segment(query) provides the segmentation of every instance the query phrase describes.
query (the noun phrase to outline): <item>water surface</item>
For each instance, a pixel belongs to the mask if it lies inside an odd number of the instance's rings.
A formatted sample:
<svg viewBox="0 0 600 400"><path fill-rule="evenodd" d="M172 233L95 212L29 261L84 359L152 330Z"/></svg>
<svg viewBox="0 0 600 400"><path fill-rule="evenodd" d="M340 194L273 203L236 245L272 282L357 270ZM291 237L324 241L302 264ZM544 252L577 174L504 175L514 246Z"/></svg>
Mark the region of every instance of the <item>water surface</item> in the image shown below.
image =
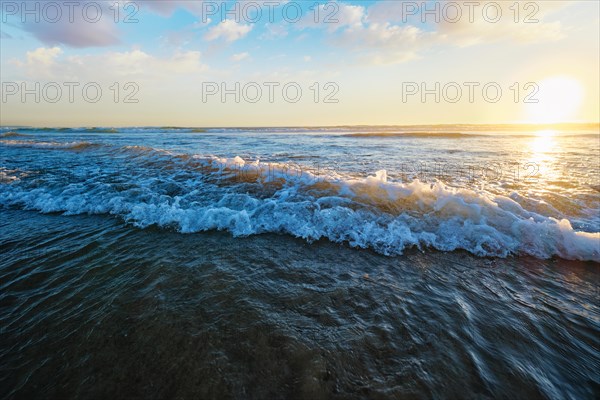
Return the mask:
<svg viewBox="0 0 600 400"><path fill-rule="evenodd" d="M168 398L596 398L600 392L600 363L598 135L592 130L537 132L456 126L440 128L359 127L288 129L58 129L3 128L0 151L0 396L11 398L67 397ZM504 168L529 163L539 168L526 177Z"/></svg>

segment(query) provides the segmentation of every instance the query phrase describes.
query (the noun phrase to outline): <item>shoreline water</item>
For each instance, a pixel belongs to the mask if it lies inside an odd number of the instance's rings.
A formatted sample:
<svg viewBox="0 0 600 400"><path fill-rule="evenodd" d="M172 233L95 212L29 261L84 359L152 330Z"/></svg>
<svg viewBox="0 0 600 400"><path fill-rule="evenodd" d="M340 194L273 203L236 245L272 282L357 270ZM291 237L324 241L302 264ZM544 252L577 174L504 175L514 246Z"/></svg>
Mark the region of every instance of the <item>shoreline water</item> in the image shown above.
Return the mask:
<svg viewBox="0 0 600 400"><path fill-rule="evenodd" d="M600 387L597 346L600 329L597 299L600 271L595 263L515 257L504 259L474 257L464 252L443 253L411 251L400 257L388 257L323 241L310 244L289 237L269 234L237 239L220 232L185 235L152 228L137 230L106 216L69 216L43 215L30 211L5 210L0 232L2 289L0 318L3 322L1 355L3 397L135 397L154 398L195 396L242 398L349 398L402 396L421 397L501 397L592 398ZM35 222L36 232L28 229ZM61 351L48 353L50 347Z"/></svg>

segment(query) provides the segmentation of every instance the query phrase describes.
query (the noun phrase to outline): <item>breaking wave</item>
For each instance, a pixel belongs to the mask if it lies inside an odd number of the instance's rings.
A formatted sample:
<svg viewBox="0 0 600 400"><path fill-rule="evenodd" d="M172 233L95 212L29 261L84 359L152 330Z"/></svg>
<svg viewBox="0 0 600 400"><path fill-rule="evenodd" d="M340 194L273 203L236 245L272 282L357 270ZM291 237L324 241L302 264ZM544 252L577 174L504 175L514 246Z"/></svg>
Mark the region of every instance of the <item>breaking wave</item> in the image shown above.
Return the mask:
<svg viewBox="0 0 600 400"><path fill-rule="evenodd" d="M47 142L27 140L0 140L0 144L7 146L23 147L28 148L35 148L58 149L84 149L88 148L101 147L101 144L82 141L66 142L54 142L56 141ZM25 136L23 135L17 135L20 136Z"/></svg>
<svg viewBox="0 0 600 400"><path fill-rule="evenodd" d="M109 154L123 154L140 165L141 173L120 172L119 180L107 180L105 175L93 176L80 183L46 184L19 178L14 171L4 171L0 183L0 207L16 207L48 213L115 215L138 227L156 226L188 233L216 230L226 230L236 237L265 233L287 234L310 241L325 239L359 248L370 249L386 255L399 255L410 248L446 251L465 250L475 255L504 257L523 254L544 258L556 256L568 259L600 261L600 233L575 231L569 220L547 217L528 210L510 198L485 192L450 187L441 182L427 183L416 180L409 182L390 182L384 169L364 179L351 178L335 171L324 174L308 170L300 170L289 165L246 161L239 157L230 159L186 154L174 154L165 150L136 146L113 148ZM1 145L70 150L91 149L104 145L82 142L59 143L4 140Z"/></svg>
<svg viewBox="0 0 600 400"><path fill-rule="evenodd" d="M1 139L2 138L15 137L25 137L29 136L29 135L16 132L12 131L10 131L0 134Z"/></svg>

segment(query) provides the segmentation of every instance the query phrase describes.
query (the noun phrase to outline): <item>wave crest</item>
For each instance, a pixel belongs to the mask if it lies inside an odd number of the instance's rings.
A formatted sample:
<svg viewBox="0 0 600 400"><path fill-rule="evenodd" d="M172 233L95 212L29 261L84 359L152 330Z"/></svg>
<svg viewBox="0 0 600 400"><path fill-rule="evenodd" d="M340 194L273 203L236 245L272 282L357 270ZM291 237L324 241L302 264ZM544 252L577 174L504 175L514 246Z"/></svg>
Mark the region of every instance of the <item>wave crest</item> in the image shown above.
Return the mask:
<svg viewBox="0 0 600 400"><path fill-rule="evenodd" d="M506 256L526 254L541 258L556 256L568 259L600 261L600 233L576 232L568 220L551 218L527 210L510 198L477 191L449 187L441 182L431 184L416 180L406 183L388 181L386 170L363 179L356 179L340 175L334 171L324 174L283 164L265 164L258 161L249 163L239 157L229 159L188 155L176 155L164 150L135 146L120 148L128 157L144 164L143 175L133 174L123 177L127 184L103 181L100 177L77 184L70 182L61 187L29 186L21 180L0 185L0 205L41 211L45 213L58 212L66 214L114 214L139 227L158 226L187 233L215 230L226 230L237 236L271 233L289 234L310 241L325 239L360 248L368 248L387 255L401 255L407 248L434 249L444 251L465 250L479 256ZM85 142L65 144L70 149L88 146ZM179 177L185 169L185 178Z"/></svg>

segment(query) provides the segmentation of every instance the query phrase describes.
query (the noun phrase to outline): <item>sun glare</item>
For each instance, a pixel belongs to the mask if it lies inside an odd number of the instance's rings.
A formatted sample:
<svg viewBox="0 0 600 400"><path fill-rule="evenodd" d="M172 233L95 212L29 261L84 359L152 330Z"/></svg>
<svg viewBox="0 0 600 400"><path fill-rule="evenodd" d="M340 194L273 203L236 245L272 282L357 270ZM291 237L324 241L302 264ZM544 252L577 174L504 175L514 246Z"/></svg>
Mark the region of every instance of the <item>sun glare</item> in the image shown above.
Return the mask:
<svg viewBox="0 0 600 400"><path fill-rule="evenodd" d="M578 111L583 99L583 89L579 81L570 77L564 76L558 76L544 79L538 83L539 91L532 97L539 102L527 104L527 113L529 121L533 123L547 123L568 122L573 120Z"/></svg>
<svg viewBox="0 0 600 400"><path fill-rule="evenodd" d="M546 167L554 162L556 156L555 151L558 147L558 142L556 139L557 131L551 130L541 130L536 132L535 137L530 141L529 146L530 153L528 159L528 163L534 163L539 173L547 177L552 176L552 170Z"/></svg>
<svg viewBox="0 0 600 400"><path fill-rule="evenodd" d="M550 152L556 147L556 142L552 136L538 136L531 141L529 145L530 147L530 151L532 152L536 159L546 158Z"/></svg>
<svg viewBox="0 0 600 400"><path fill-rule="evenodd" d="M539 137L551 138L557 134L557 131L553 130L541 130L536 132L536 136Z"/></svg>

